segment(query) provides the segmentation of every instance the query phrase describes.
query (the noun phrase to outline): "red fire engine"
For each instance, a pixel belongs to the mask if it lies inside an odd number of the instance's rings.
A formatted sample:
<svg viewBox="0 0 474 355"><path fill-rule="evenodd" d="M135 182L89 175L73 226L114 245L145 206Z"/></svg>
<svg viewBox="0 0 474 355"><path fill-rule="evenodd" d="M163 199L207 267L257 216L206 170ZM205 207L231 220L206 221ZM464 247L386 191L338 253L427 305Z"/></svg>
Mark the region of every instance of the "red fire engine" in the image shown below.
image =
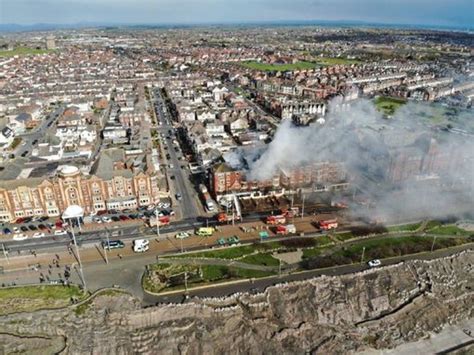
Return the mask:
<svg viewBox="0 0 474 355"><path fill-rule="evenodd" d="M338 227L338 224L337 219L333 219L329 220L325 220L319 221L319 228L322 230L327 230L334 229Z"/></svg>
<svg viewBox="0 0 474 355"><path fill-rule="evenodd" d="M285 216L281 215L270 215L272 216L268 216L266 220L266 223L272 225L282 224L286 223L286 219Z"/></svg>

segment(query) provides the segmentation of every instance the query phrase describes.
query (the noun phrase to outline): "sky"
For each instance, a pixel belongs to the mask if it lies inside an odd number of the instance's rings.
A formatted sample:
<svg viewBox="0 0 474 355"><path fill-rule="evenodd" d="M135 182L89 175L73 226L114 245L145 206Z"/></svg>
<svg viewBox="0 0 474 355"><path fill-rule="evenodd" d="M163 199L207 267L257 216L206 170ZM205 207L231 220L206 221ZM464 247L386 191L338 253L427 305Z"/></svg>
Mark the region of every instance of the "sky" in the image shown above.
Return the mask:
<svg viewBox="0 0 474 355"><path fill-rule="evenodd" d="M38 23L59 24L72 24L88 22L106 24L171 24L228 23L297 20L360 21L393 24L413 24L464 27L472 27L474 23L474 0L0 0L0 24L18 24L29 25Z"/></svg>

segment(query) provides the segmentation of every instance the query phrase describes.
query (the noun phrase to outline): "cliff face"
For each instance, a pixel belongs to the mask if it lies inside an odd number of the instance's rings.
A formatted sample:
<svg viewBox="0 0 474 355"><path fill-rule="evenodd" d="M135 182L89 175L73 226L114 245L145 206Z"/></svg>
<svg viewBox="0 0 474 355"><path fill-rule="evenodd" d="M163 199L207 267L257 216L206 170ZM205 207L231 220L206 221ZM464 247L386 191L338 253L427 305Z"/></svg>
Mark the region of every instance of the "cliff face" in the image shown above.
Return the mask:
<svg viewBox="0 0 474 355"><path fill-rule="evenodd" d="M241 353L259 354L268 353L290 354L307 352L330 353L345 353L370 348L387 348L425 336L428 332L440 330L443 325L474 317L474 252L466 252L456 256L430 261L415 261L356 274L336 277L321 277L305 281L275 286L260 294L237 294L230 297L215 299L197 299L183 305L164 305L141 310L137 301L126 295L100 296L91 301L79 314L71 309L12 315L0 318L0 349L54 352L62 347L65 353L126 354L130 353L161 354L202 354Z"/></svg>

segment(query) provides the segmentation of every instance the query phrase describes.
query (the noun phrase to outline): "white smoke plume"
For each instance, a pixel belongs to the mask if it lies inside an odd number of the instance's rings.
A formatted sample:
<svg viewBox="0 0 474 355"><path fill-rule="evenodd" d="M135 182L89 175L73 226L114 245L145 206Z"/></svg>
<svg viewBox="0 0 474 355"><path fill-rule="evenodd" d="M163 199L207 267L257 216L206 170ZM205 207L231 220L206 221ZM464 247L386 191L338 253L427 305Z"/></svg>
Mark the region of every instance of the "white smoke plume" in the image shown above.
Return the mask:
<svg viewBox="0 0 474 355"><path fill-rule="evenodd" d="M383 118L370 101L360 100L355 103L346 111L338 112L330 108L325 125L315 124L305 127L297 127L289 120L283 121L277 130L272 141L263 152L254 152L252 156L244 152L234 152L233 162L246 161L248 166L247 175L248 179L262 180L270 178L281 169L290 170L308 163L324 161L344 162L352 185L371 200L377 207L377 214L393 217L416 212L424 216L431 216L455 213L458 208L474 212L473 186L474 178L474 135L473 110L455 112L448 117L449 121L437 117L441 108L429 104L409 103L401 107L391 119ZM404 180L395 185L388 182L387 176L391 157L400 149L426 149L433 138L436 142L435 149L455 155L446 157L449 161L443 162L453 167L441 176L433 177L425 176L415 181L411 179Z"/></svg>

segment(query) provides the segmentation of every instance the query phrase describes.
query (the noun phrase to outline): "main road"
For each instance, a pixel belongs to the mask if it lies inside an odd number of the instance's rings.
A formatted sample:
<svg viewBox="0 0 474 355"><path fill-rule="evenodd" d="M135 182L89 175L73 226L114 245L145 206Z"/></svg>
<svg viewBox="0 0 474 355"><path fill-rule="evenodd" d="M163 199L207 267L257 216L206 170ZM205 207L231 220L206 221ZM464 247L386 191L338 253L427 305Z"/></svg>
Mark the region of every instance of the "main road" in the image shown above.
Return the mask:
<svg viewBox="0 0 474 355"><path fill-rule="evenodd" d="M171 121L171 116L166 103L162 96L161 90L157 89L153 90L154 103L154 107L159 124L157 125L157 129L161 137L167 137L159 140L167 147L166 151L169 157L165 159L169 163L166 168L168 173L169 181L173 188L175 194L179 193L181 196L180 200L176 199L177 204L178 203L184 219L189 219L198 217L201 213L196 203L198 199L196 191L191 183L189 173L186 166L182 165L177 155L177 151L180 151L177 141L174 128ZM172 175L175 178L171 179Z"/></svg>
<svg viewBox="0 0 474 355"><path fill-rule="evenodd" d="M45 119L41 121L40 125L30 132L19 135L23 141L21 145L16 149L15 153L16 157L22 156L23 153L26 156L30 156L32 151L34 147L40 139L44 137L46 133L50 128L64 112L66 106L63 104L58 106L55 110L48 114Z"/></svg>

